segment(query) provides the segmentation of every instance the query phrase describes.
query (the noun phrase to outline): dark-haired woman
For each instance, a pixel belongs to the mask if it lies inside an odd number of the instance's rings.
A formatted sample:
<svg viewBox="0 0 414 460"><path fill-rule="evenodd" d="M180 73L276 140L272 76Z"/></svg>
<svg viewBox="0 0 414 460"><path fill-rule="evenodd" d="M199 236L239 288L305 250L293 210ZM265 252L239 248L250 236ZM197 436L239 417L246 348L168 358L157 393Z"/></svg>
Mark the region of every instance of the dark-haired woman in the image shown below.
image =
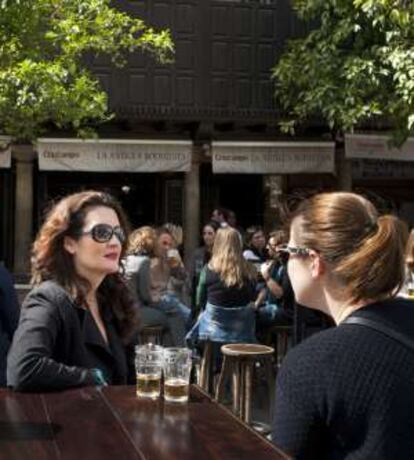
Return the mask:
<svg viewBox="0 0 414 460"><path fill-rule="evenodd" d="M126 220L120 207L110 195L93 191L86 191L63 198L49 213L33 246L32 269L34 288L25 299L19 322L8 357L7 380L9 386L21 391L39 391L89 385L110 384L126 384L129 371L125 348L136 327L134 306L120 272L120 261L126 249Z"/></svg>
<svg viewBox="0 0 414 460"><path fill-rule="evenodd" d="M403 281L404 273L404 255L407 233L405 225L392 215L378 216L376 209L367 199L355 194L338 192L317 195L301 204L291 220L289 244L282 250L289 256L288 271L297 302L330 315L338 326L312 336L290 351L284 361L277 377L276 403L273 436L274 442L296 459L406 459L414 457L414 302L394 297Z"/></svg>
<svg viewBox="0 0 414 460"><path fill-rule="evenodd" d="M203 226L202 235L203 245L195 249L190 260L189 269L189 274L192 285L192 304L195 305L196 297L196 290L198 285L200 274L204 266L211 260L212 250L216 234L220 227L218 223L214 221L210 221ZM198 313L194 307L193 316L195 317Z"/></svg>

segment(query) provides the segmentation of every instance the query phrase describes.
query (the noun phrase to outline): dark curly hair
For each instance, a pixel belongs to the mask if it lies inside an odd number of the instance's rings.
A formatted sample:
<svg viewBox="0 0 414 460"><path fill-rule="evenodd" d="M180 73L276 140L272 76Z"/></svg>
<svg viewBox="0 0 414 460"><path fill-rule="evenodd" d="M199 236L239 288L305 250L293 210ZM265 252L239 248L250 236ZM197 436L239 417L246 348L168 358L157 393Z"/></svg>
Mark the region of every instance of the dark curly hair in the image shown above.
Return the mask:
<svg viewBox="0 0 414 460"><path fill-rule="evenodd" d="M44 281L53 279L71 295L79 305L85 305L87 292L90 288L90 283L78 274L75 268L72 255L64 249L64 239L67 235L75 239L79 239L87 213L92 208L103 206L114 210L118 217L121 227L127 235L129 228L128 221L119 203L109 194L96 191L85 191L67 196L62 199L49 211L33 245L32 252L32 283L36 285ZM113 312L118 332L126 343L137 329L137 317L135 308L124 280L122 261L127 248L127 240L122 244L121 255L121 268L120 272L108 274L100 285L97 294L99 304L104 311Z"/></svg>

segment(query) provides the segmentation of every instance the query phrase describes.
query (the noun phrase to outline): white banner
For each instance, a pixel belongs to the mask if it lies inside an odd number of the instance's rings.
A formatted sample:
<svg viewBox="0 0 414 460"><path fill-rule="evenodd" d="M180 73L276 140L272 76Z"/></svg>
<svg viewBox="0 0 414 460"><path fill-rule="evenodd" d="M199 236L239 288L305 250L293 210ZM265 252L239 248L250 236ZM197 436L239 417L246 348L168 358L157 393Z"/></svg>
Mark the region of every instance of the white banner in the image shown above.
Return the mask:
<svg viewBox="0 0 414 460"><path fill-rule="evenodd" d="M213 173L237 173L260 174L284 174L307 173L334 173L335 169L335 144L326 142L212 142Z"/></svg>
<svg viewBox="0 0 414 460"><path fill-rule="evenodd" d="M411 163L399 161L378 160L356 159L352 159L352 179L371 179L394 180L414 179L414 162Z"/></svg>
<svg viewBox="0 0 414 460"><path fill-rule="evenodd" d="M11 166L11 138L7 136L0 136L0 168L10 168Z"/></svg>
<svg viewBox="0 0 414 460"><path fill-rule="evenodd" d="M122 140L106 139L102 140L52 139L40 138L37 143L37 148L39 160L39 169L47 171L84 171L107 172L143 172L190 171L191 165L192 141L164 140Z"/></svg>
<svg viewBox="0 0 414 460"><path fill-rule="evenodd" d="M390 145L391 140L390 136L382 135L358 134L347 134L345 137L345 151L346 157L351 158L379 159L395 161L414 161L414 138L409 138L401 148L397 148Z"/></svg>

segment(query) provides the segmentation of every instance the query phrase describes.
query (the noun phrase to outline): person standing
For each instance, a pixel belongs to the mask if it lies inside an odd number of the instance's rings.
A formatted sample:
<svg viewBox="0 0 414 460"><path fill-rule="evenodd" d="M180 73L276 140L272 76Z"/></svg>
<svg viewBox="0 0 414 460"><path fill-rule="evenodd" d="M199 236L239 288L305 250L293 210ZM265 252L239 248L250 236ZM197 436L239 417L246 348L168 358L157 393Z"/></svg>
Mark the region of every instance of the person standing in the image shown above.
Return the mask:
<svg viewBox="0 0 414 460"><path fill-rule="evenodd" d="M203 245L195 249L191 257L188 270L192 288L192 296L191 294L192 303L195 307L196 293L200 275L203 268L209 261L212 254L212 250L216 233L220 227L215 221L210 221L203 226L202 235ZM193 309L194 317L198 313L194 307Z"/></svg>
<svg viewBox="0 0 414 460"><path fill-rule="evenodd" d="M7 356L13 336L18 324L19 316L19 306L17 294L14 287L13 279L11 275L4 265L0 262L0 386L6 386L6 378Z"/></svg>
<svg viewBox="0 0 414 460"><path fill-rule="evenodd" d="M7 366L7 384L17 391L48 391L88 385L121 384L133 381L135 374L133 367L133 354L128 362L126 349L136 329L136 310L121 272L121 261L127 246L127 222L121 207L110 195L95 191L85 191L65 197L51 209L34 243L32 253L32 281L34 287L23 303L19 323L9 352Z"/></svg>
<svg viewBox="0 0 414 460"><path fill-rule="evenodd" d="M344 192L318 194L299 205L291 220L289 243L283 250L289 258L288 271L297 302L310 308L322 311L332 317L337 326L311 336L288 353L278 373L272 439L281 448L296 459L371 459L380 460L413 458L414 451L414 301L394 297L404 280L404 256L408 230L404 223L392 215L379 215L372 203L360 195Z"/></svg>

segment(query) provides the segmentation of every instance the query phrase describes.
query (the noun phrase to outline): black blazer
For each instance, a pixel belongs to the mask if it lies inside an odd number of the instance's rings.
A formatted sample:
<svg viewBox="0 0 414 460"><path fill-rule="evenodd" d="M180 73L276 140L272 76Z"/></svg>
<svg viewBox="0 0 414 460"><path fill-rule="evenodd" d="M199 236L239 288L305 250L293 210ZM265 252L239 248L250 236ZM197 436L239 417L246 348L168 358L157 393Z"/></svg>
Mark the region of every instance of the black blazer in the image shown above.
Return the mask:
<svg viewBox="0 0 414 460"><path fill-rule="evenodd" d="M0 386L6 386L6 371L7 355L15 330L16 330L19 318L19 308L17 296L14 286L12 276L0 262Z"/></svg>
<svg viewBox="0 0 414 460"><path fill-rule="evenodd" d="M35 391L61 389L70 387L94 384L91 368L101 368L109 384L125 384L127 380L127 363L125 350L115 326L111 312L102 312L102 318L105 325L108 338L108 346L104 341L90 312L78 306L63 288L53 281L46 281L29 293L23 304L19 323L8 355L7 372L7 384L19 391Z"/></svg>

